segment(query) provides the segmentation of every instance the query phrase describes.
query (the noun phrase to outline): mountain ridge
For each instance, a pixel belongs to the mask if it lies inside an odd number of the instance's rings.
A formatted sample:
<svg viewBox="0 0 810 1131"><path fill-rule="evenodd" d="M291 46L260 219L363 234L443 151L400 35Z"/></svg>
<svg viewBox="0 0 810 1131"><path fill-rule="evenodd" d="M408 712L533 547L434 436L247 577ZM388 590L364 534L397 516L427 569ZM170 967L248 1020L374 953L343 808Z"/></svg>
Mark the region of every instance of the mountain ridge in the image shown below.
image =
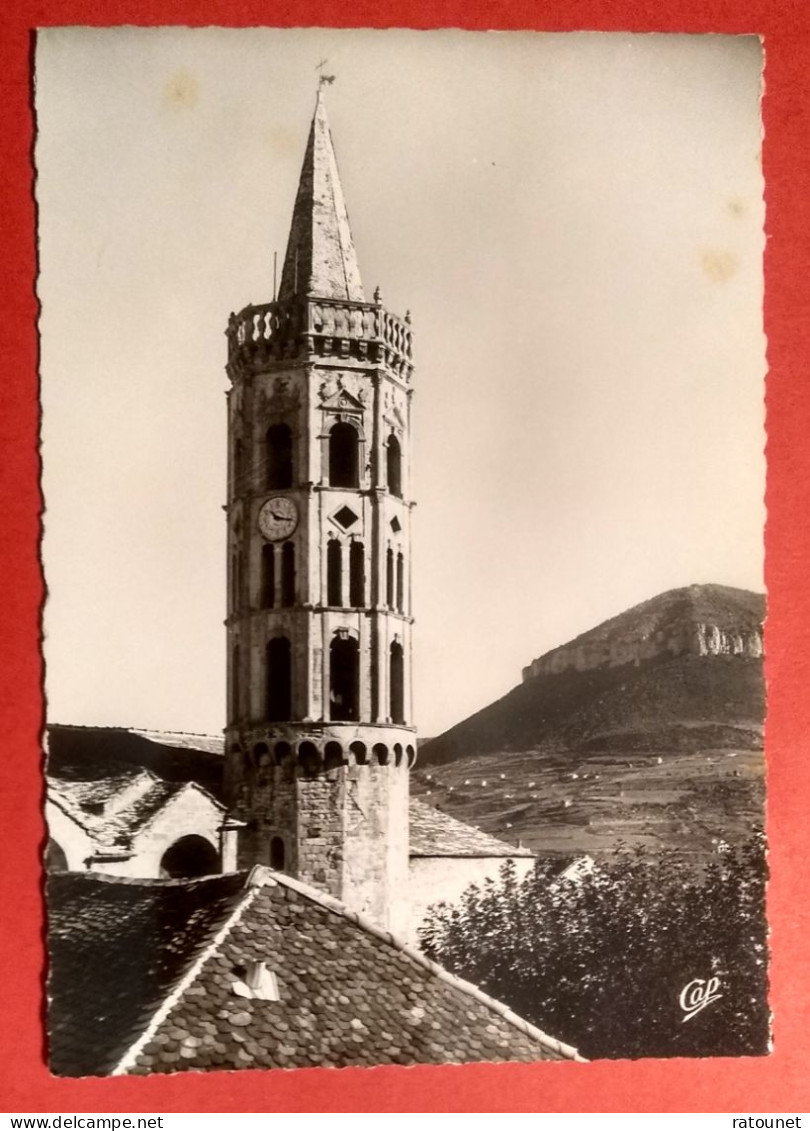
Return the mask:
<svg viewBox="0 0 810 1131"><path fill-rule="evenodd" d="M521 837L537 852L570 855L608 851L620 841L706 852L721 839L738 843L751 823L762 820L764 785L762 734L765 707L761 652L765 596L724 586L702 585L670 590L613 617L532 662L515 688L420 747L413 791L455 816L498 836Z"/></svg>

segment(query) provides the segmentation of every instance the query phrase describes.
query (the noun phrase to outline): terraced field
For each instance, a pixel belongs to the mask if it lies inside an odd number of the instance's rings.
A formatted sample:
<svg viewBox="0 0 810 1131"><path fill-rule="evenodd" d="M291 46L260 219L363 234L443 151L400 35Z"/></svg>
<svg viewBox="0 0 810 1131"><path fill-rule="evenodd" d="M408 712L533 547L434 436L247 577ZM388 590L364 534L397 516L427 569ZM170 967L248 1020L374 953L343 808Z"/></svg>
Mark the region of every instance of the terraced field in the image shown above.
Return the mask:
<svg viewBox="0 0 810 1131"><path fill-rule="evenodd" d="M668 746L640 751L617 741L610 750L590 751L534 748L521 751L497 751L439 765L416 768L412 776L412 793L456 817L513 843L521 842L543 856L568 860L585 853L595 857L613 850L621 842L659 848L676 848L702 859L714 851L719 840L739 844L764 817L764 762L758 728L739 728L738 743L730 746L727 732L722 746L708 744L692 750ZM690 746L699 736L693 728Z"/></svg>

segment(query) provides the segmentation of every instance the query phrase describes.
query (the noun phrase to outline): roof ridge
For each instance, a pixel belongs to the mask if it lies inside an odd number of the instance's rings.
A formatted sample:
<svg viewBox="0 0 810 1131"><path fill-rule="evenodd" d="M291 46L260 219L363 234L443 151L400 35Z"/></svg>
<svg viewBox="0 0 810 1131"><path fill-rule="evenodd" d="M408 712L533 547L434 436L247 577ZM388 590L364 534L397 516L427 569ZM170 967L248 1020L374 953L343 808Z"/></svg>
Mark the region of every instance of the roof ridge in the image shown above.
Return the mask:
<svg viewBox="0 0 810 1131"><path fill-rule="evenodd" d="M136 1058L180 999L187 988L193 983L207 960L217 949L257 896L259 888L250 886L250 875L248 877L239 902L208 944L204 947L182 976L178 980L169 993L165 996L138 1038L129 1046L110 1074L116 1076L125 1074L133 1064Z"/></svg>
<svg viewBox="0 0 810 1131"><path fill-rule="evenodd" d="M276 872L264 865L255 865L248 876L246 885L257 890L263 886L278 885L293 890L333 913L340 915L394 948L433 973L436 977L491 1009L507 1022L548 1050L573 1061L586 1063L575 1048L550 1036L515 1013L508 1006L487 994L476 986L451 973L400 937L379 927L361 913L353 911L336 898L284 873Z"/></svg>
<svg viewBox="0 0 810 1131"><path fill-rule="evenodd" d="M147 829L160 817L164 815L169 806L173 805L179 797L190 789L196 789L200 791L219 809L224 813L227 812L226 807L219 802L210 794L194 781L178 782L157 778L154 786L163 786L169 788L170 792L161 806L152 811L138 828L138 832L142 832ZM143 800L142 796L133 802L121 812L126 812L128 808L135 806L139 800Z"/></svg>
<svg viewBox="0 0 810 1131"><path fill-rule="evenodd" d="M190 731L179 729L169 729L157 727L125 727L124 729L134 733L145 734L160 734L183 735L189 737L200 737L213 739L224 742L224 735L221 733ZM94 729L107 729L99 727Z"/></svg>
<svg viewBox="0 0 810 1131"><path fill-rule="evenodd" d="M53 805L82 832L87 833L85 825L80 821L75 813L65 804L64 799L58 792L46 791L45 801Z"/></svg>

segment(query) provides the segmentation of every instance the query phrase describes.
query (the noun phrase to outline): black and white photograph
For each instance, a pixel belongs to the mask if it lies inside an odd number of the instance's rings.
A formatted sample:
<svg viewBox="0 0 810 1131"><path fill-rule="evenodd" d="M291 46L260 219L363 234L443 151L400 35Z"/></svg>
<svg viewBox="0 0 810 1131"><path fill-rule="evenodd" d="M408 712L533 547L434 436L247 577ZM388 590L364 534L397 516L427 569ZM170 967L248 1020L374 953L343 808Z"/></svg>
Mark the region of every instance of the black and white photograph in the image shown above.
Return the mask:
<svg viewBox="0 0 810 1131"><path fill-rule="evenodd" d="M69 1077L320 1067L769 1055L764 646L765 339L763 325L762 45L757 36L249 28L52 27L37 32L34 60L43 517L47 982L46 1038L51 1073Z"/></svg>

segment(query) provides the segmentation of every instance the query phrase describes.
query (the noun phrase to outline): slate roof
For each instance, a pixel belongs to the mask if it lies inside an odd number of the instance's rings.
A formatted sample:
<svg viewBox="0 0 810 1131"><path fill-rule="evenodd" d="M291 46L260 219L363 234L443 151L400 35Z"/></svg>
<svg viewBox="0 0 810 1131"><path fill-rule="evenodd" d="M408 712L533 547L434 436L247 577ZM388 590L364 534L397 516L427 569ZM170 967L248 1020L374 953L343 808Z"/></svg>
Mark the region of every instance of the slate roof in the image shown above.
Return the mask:
<svg viewBox="0 0 810 1131"><path fill-rule="evenodd" d="M447 814L425 803L412 798L410 802L410 857L534 857L533 852L527 848L513 846Z"/></svg>
<svg viewBox="0 0 810 1131"><path fill-rule="evenodd" d="M244 875L232 874L195 881L134 881L85 872L50 875L47 881L48 944L50 957L48 1022L51 1070L58 1075L80 1076L109 1074L200 950L206 946L232 910L244 887Z"/></svg>
<svg viewBox="0 0 810 1131"><path fill-rule="evenodd" d="M578 1059L574 1050L545 1035L501 1005L322 893L262 867L251 872L192 881L126 881L89 874L53 876L49 883L49 944L52 958L49 1017L52 1071L64 1075L219 1069ZM248 999L238 993L250 962L264 962L278 980L278 1001Z"/></svg>
<svg viewBox="0 0 810 1131"><path fill-rule="evenodd" d="M278 298L282 302L295 296L308 294L326 298L363 302L364 294L322 93L319 89L300 177L280 283Z"/></svg>
<svg viewBox="0 0 810 1131"><path fill-rule="evenodd" d="M76 776L68 777L51 776L48 780L48 797L102 846L126 846L176 797L189 788L203 792L212 805L224 812L224 807L196 783L180 783L163 781L147 770L135 771L130 767L114 766L109 777L82 780ZM117 796L126 792L132 795L119 806L116 805ZM97 805L104 806L103 811L97 812L90 808Z"/></svg>
<svg viewBox="0 0 810 1131"><path fill-rule="evenodd" d="M224 737L220 735L210 735L186 732L154 730L147 730L136 728L128 728L129 733L137 735L159 745L163 745L175 749L185 749L193 751L201 751L206 753L224 755Z"/></svg>

